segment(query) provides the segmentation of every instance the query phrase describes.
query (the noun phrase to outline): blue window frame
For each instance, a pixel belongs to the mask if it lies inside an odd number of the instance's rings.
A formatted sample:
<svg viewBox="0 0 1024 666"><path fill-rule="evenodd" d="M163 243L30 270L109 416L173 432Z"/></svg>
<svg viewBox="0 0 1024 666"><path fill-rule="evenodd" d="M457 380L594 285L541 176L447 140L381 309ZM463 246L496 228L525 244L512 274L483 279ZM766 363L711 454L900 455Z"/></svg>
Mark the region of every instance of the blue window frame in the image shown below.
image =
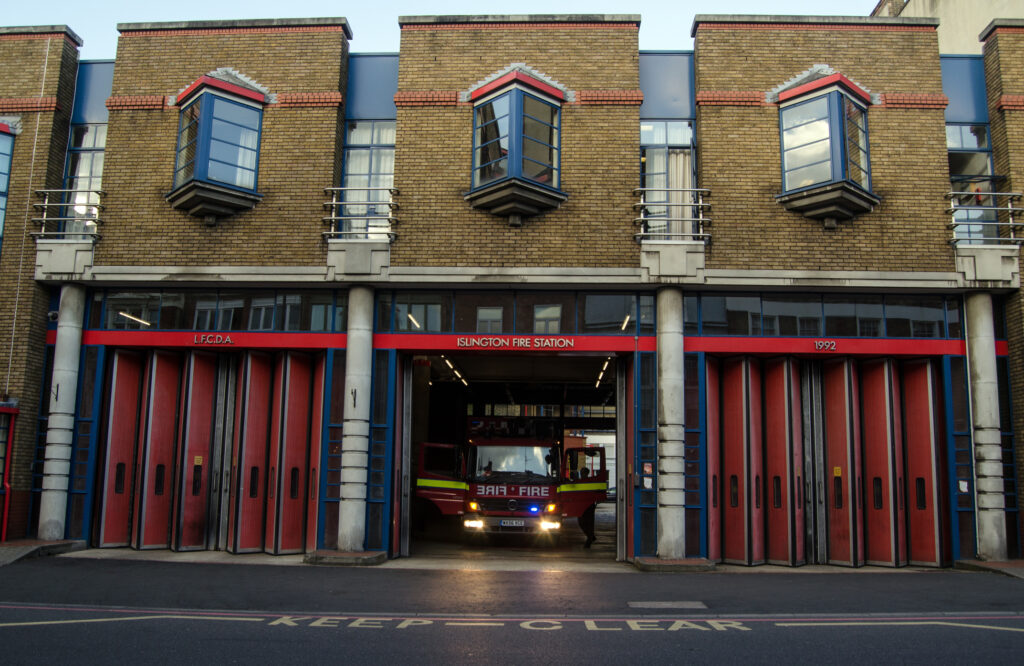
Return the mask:
<svg viewBox="0 0 1024 666"><path fill-rule="evenodd" d="M341 210L342 219L336 231L344 232L350 237L359 237L365 233L370 238L375 238L379 234L386 234L390 227L391 202L391 187L393 189L396 124L395 120L349 120L346 124L346 141L343 160L342 197L346 203Z"/></svg>
<svg viewBox="0 0 1024 666"><path fill-rule="evenodd" d="M996 204L994 198L985 194L996 191L992 167L992 152L988 125L983 123L963 124L946 124L947 148L952 192L965 192L963 196L958 195L954 199L956 206L954 218L957 223L956 238L969 243L983 243L987 239L999 237L996 210L991 210Z"/></svg>
<svg viewBox="0 0 1024 666"><path fill-rule="evenodd" d="M557 190L560 186L560 107L516 87L477 104L474 109L474 149L472 187L475 189L510 178L519 178Z"/></svg>
<svg viewBox="0 0 1024 666"><path fill-rule="evenodd" d="M71 129L69 146L67 155L65 183L67 207L62 215L65 219L61 230L69 234L96 234L102 182L102 175L107 127L106 123L74 124Z"/></svg>
<svg viewBox="0 0 1024 666"><path fill-rule="evenodd" d="M230 99L210 92L204 92L182 108L179 123L174 183L175 189L192 180L199 180L250 192L256 192L262 110L260 106Z"/></svg>
<svg viewBox="0 0 1024 666"><path fill-rule="evenodd" d="M693 141L693 122L685 120L656 120L642 119L640 125L641 162L640 185L643 190L643 202L644 232L657 234L666 233L669 239L699 231L697 222L693 222L698 216L698 211L691 207L696 198L693 191L695 176Z"/></svg>
<svg viewBox="0 0 1024 666"><path fill-rule="evenodd" d="M13 150L14 136L0 128L0 250L2 250L4 223L8 195L11 166Z"/></svg>
<svg viewBox="0 0 1024 666"><path fill-rule="evenodd" d="M782 158L783 191L790 192L841 181L849 182L868 192L871 192L867 120L866 109L840 90L833 91L784 106L780 110L780 127Z"/></svg>

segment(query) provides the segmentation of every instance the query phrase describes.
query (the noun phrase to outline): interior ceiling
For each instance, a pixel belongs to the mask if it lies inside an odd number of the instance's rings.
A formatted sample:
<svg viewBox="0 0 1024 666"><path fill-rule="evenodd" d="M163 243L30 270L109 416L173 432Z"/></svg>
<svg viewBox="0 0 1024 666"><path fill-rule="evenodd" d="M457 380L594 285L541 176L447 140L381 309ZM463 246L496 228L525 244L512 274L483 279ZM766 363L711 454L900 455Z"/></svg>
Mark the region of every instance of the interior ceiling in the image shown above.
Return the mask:
<svg viewBox="0 0 1024 666"><path fill-rule="evenodd" d="M561 383L574 383L594 385L608 356L576 356L570 357L548 356L498 356L478 354L447 356L469 382ZM431 356L431 375L434 380L454 379L452 372L440 356ZM614 358L604 374L603 382L614 382Z"/></svg>

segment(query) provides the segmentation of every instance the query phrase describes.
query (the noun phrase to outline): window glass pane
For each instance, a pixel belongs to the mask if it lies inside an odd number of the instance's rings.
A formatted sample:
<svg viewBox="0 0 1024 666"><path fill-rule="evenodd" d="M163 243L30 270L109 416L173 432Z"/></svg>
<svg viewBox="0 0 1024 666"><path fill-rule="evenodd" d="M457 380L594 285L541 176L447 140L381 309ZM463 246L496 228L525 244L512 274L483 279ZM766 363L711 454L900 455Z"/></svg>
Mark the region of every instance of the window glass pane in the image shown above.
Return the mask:
<svg viewBox="0 0 1024 666"><path fill-rule="evenodd" d="M988 125L971 125L967 126L962 126L962 147L968 149L984 149L989 148L988 129Z"/></svg>
<svg viewBox="0 0 1024 666"><path fill-rule="evenodd" d="M220 119L246 128L255 129L259 128L261 112L253 108L235 103L219 98L215 97L214 101L213 114L214 118Z"/></svg>
<svg viewBox="0 0 1024 666"><path fill-rule="evenodd" d="M217 297L215 293L197 292L186 292L184 306L184 319L182 328L197 330L214 330L216 326Z"/></svg>
<svg viewBox="0 0 1024 666"><path fill-rule="evenodd" d="M455 296L455 322L453 332L464 333L492 333L496 334L512 332L511 314L513 305L513 297L511 293L491 292L458 292Z"/></svg>
<svg viewBox="0 0 1024 666"><path fill-rule="evenodd" d="M362 121L348 121L346 133L346 144L369 144L372 142L373 130L373 121L364 120Z"/></svg>
<svg viewBox="0 0 1024 666"><path fill-rule="evenodd" d="M374 121L374 132L373 143L380 145L392 145L395 143L396 131L396 121Z"/></svg>
<svg viewBox="0 0 1024 666"><path fill-rule="evenodd" d="M949 169L951 177L966 176L982 176L991 174L990 163L990 153L986 152L977 152L961 151L961 152L948 152ZM988 191L988 188L982 191Z"/></svg>
<svg viewBox="0 0 1024 666"><path fill-rule="evenodd" d="M507 138L509 131L509 118L505 116L493 121L485 124L478 127L476 134L476 143L480 145L502 138L501 145L507 147L508 143Z"/></svg>
<svg viewBox="0 0 1024 666"><path fill-rule="evenodd" d="M888 297L885 301L886 324L887 336L894 337L934 338L943 336L944 312L944 303L941 297Z"/></svg>
<svg viewBox="0 0 1024 666"><path fill-rule="evenodd" d="M684 294L684 334L689 335L697 335L699 331L698 329L699 319L699 299L696 295Z"/></svg>
<svg viewBox="0 0 1024 666"><path fill-rule="evenodd" d="M963 332L960 315L960 297L946 297L946 316L948 332L948 337L953 338L963 338Z"/></svg>
<svg viewBox="0 0 1024 666"><path fill-rule="evenodd" d="M832 174L831 163L830 161L787 172L786 176L785 190L793 190L832 180Z"/></svg>
<svg viewBox="0 0 1024 666"><path fill-rule="evenodd" d="M345 151L345 155L344 174L364 174L369 173L371 154L370 148L360 149L351 148Z"/></svg>
<svg viewBox="0 0 1024 666"><path fill-rule="evenodd" d="M476 333L489 333L498 334L503 333L504 308L500 306L482 306L477 308L477 316Z"/></svg>
<svg viewBox="0 0 1024 666"><path fill-rule="evenodd" d="M523 111L527 116L531 116L550 125L557 127L558 123L558 109L529 95L523 95Z"/></svg>
<svg viewBox="0 0 1024 666"><path fill-rule="evenodd" d="M186 298L185 293L179 292L164 292L162 295L159 325L161 329L181 329L190 328L191 326L185 324L185 308Z"/></svg>
<svg viewBox="0 0 1024 666"><path fill-rule="evenodd" d="M828 113L828 98L823 96L807 102L787 107L782 110L782 125L784 130L809 123L816 120L827 119Z"/></svg>
<svg viewBox="0 0 1024 666"><path fill-rule="evenodd" d="M882 333L882 297L870 297L853 299L841 297L832 297L826 296L824 300L825 328L825 335L830 337L835 336L845 336L880 337Z"/></svg>
<svg viewBox="0 0 1024 666"><path fill-rule="evenodd" d="M211 161L207 174L210 179L248 189L253 189L255 184L255 172L250 170L239 167L235 167L224 163Z"/></svg>
<svg viewBox="0 0 1024 666"><path fill-rule="evenodd" d="M583 296L578 329L579 333L634 334L636 326L635 296L631 294L589 294Z"/></svg>
<svg viewBox="0 0 1024 666"><path fill-rule="evenodd" d="M703 296L702 301L702 309L703 331L704 335L761 335L760 297L754 296Z"/></svg>
<svg viewBox="0 0 1024 666"><path fill-rule="evenodd" d="M797 336L821 336L821 325L822 309L820 297L809 295L807 296L764 296L762 300L763 315L762 326L764 335Z"/></svg>
<svg viewBox="0 0 1024 666"><path fill-rule="evenodd" d="M241 167L248 169L254 169L256 165L256 160L257 152L253 150L215 140L212 140L210 147L210 159L228 164L229 165Z"/></svg>
<svg viewBox="0 0 1024 666"><path fill-rule="evenodd" d="M474 186L478 186L504 177L507 173L507 159L502 159L486 165L474 171Z"/></svg>
<svg viewBox="0 0 1024 666"><path fill-rule="evenodd" d="M788 129L783 134L783 142L784 146L787 151L797 147L828 139L830 135L829 126L827 119L822 119Z"/></svg>
<svg viewBox="0 0 1024 666"><path fill-rule="evenodd" d="M559 304L552 304L548 305L534 305L533 320L534 324L533 333L540 334L556 334L560 333L561 327L561 320L562 306Z"/></svg>
<svg viewBox="0 0 1024 666"><path fill-rule="evenodd" d="M677 146L689 146L692 141L692 130L691 123L686 121L673 121L666 123L667 129L667 144Z"/></svg>
<svg viewBox="0 0 1024 666"><path fill-rule="evenodd" d="M962 148L961 127L957 125L947 125L946 129L947 149L957 149Z"/></svg>
<svg viewBox="0 0 1024 666"><path fill-rule="evenodd" d="M528 117L524 117L523 122L523 131L525 136L550 145L556 145L558 140L557 129L551 126Z"/></svg>
<svg viewBox="0 0 1024 666"><path fill-rule="evenodd" d="M520 293L516 295L515 308L517 317L515 332L519 334L574 334L573 324L575 320L575 295L571 292L544 292L542 293Z"/></svg>
<svg viewBox="0 0 1024 666"><path fill-rule="evenodd" d="M106 306L106 319L105 328L120 330L149 330L157 327L159 322L161 296L160 292L110 292L107 297Z"/></svg>
<svg viewBox="0 0 1024 666"><path fill-rule="evenodd" d="M655 334L655 299L653 295L649 294L643 294L638 297L639 321L639 334Z"/></svg>
<svg viewBox="0 0 1024 666"><path fill-rule="evenodd" d="M448 292L438 293L426 293L413 292L395 294L395 330L399 332L430 333L451 332L451 296Z"/></svg>
<svg viewBox="0 0 1024 666"><path fill-rule="evenodd" d="M243 127L220 120L213 120L211 135L212 139L239 146L251 149L256 149L258 142L258 133L256 130Z"/></svg>
<svg viewBox="0 0 1024 666"><path fill-rule="evenodd" d="M784 164L787 171L826 161L830 159L830 142L827 137L825 140L819 141L784 152Z"/></svg>
<svg viewBox="0 0 1024 666"><path fill-rule="evenodd" d="M666 144L666 122L644 120L641 122L640 143L643 145L662 145Z"/></svg>

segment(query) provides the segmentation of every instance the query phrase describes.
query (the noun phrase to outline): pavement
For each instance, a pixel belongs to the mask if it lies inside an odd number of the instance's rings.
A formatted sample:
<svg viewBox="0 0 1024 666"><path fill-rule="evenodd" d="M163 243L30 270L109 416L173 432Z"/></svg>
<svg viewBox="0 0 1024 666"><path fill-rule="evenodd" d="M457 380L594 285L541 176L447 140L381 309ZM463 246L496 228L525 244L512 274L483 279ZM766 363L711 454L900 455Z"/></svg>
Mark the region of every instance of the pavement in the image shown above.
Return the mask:
<svg viewBox="0 0 1024 666"><path fill-rule="evenodd" d="M852 569L831 566L811 565L796 568L768 565L750 567L716 564L701 560L683 562L660 566L650 557L637 564L616 561L606 553L592 553L585 551L544 552L540 557L534 548L503 548L488 553L486 548L464 549L432 544L413 557L387 560L373 567L379 569L413 570L564 571L575 571L583 573L640 573L644 571L697 571L758 574L785 573L804 573L808 574L864 572L927 572L935 569L919 567L892 568L869 566ZM315 566L303 554L275 556L263 553L233 554L222 551L175 552L168 550L136 550L129 548L88 548L83 541L49 541L23 539L0 542L0 567L23 559L50 556L95 559L217 564L296 566ZM1024 559L1002 561L958 560L953 564L956 569L996 573L1024 579Z"/></svg>

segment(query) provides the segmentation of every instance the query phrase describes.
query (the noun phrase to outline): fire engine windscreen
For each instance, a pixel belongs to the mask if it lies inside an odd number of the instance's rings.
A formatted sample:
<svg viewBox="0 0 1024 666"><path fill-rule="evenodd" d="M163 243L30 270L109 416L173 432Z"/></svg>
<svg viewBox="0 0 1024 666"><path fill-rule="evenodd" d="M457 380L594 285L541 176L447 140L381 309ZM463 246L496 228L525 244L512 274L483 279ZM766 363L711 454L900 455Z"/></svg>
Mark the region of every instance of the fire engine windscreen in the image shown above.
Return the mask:
<svg viewBox="0 0 1024 666"><path fill-rule="evenodd" d="M498 481L515 483L546 482L557 475L553 467L548 461L557 459L548 447L512 446L481 446L475 448L476 457L472 479L477 482Z"/></svg>

